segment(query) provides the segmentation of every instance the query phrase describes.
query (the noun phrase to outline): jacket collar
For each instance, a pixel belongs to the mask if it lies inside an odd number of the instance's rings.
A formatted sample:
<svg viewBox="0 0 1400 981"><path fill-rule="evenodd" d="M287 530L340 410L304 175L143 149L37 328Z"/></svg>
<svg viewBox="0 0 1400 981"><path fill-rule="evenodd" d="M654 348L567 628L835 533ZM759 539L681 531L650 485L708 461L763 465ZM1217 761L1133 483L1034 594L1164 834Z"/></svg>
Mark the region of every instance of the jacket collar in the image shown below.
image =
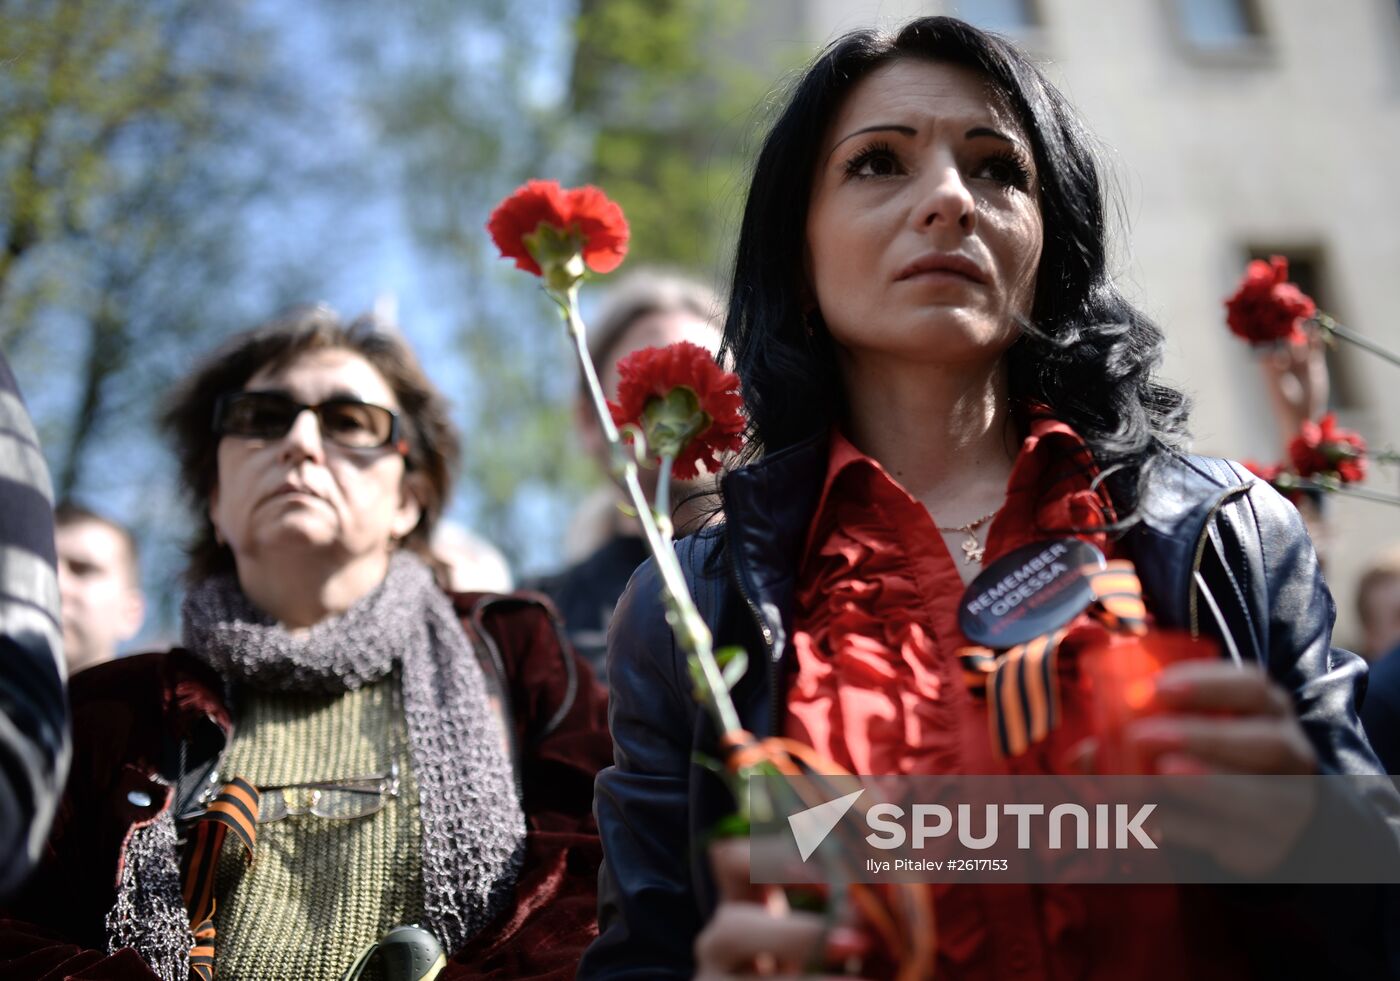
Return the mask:
<svg viewBox="0 0 1400 981"><path fill-rule="evenodd" d="M724 476L722 483L728 545L736 581L745 599L761 619L771 659L781 662L790 630L796 572L810 522L821 495L828 454L829 434L825 431Z"/></svg>
<svg viewBox="0 0 1400 981"><path fill-rule="evenodd" d="M1157 622L1166 628L1185 629L1193 627L1191 607L1195 587L1193 580L1209 535L1210 522L1223 504L1247 490L1249 486L1225 460L1188 455L1167 455L1160 459L1137 507L1138 520L1125 539Z"/></svg>

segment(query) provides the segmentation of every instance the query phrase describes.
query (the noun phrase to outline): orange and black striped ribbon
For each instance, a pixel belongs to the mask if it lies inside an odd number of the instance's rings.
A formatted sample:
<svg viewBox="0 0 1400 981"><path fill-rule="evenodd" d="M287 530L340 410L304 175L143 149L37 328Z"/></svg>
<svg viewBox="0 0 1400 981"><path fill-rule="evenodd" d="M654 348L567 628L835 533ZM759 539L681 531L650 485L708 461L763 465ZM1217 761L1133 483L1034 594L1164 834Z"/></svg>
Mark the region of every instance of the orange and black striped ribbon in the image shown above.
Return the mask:
<svg viewBox="0 0 1400 981"><path fill-rule="evenodd" d="M1064 627L998 653L986 647L969 647L959 652L964 677L971 689L986 695L992 742L1002 757L1014 756L1046 738L1059 721L1060 712L1057 673L1057 653L1066 631ZM1103 568L1089 567L1082 570L1093 590L1094 599L1088 611L1108 629L1141 636L1147 629L1147 616L1140 583L1131 562L1113 559Z"/></svg>
<svg viewBox="0 0 1400 981"><path fill-rule="evenodd" d="M242 778L236 777L223 787L204 813L194 823L182 862L181 875L184 900L195 941L190 953L190 969L202 981L211 981L214 974L214 943L215 931L212 920L215 906L214 891L216 871L221 848L230 830L240 842L251 862L254 852L260 797L256 788Z"/></svg>
<svg viewBox="0 0 1400 981"><path fill-rule="evenodd" d="M202 981L211 981L214 973L214 942L215 930L211 919L206 919L197 925L193 926L194 944L190 952L190 969Z"/></svg>

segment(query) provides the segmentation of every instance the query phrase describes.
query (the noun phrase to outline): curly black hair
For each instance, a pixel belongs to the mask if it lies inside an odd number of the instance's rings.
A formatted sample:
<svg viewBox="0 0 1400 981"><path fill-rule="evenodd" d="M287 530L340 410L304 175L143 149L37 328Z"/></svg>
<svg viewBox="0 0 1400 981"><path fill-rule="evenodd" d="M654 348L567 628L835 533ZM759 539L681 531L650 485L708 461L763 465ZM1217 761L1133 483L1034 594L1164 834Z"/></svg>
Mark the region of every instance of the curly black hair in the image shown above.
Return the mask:
<svg viewBox="0 0 1400 981"><path fill-rule="evenodd" d="M804 321L804 233L820 141L845 96L871 71L902 58L922 59L964 66L981 73L999 90L1031 139L1039 178L1044 240L1031 316L1007 354L1010 391L1018 411L1040 402L1077 430L1093 452L1120 515L1131 513L1152 463L1184 441L1189 405L1184 395L1154 379L1165 343L1161 331L1119 293L1108 276L1104 193L1093 141L1075 110L1034 64L1009 41L947 16L915 19L894 34L862 29L834 41L796 82L764 142L755 164L737 245L724 345L742 379L751 426L747 459L786 447L827 429L845 411L835 349L827 331L809 331Z"/></svg>

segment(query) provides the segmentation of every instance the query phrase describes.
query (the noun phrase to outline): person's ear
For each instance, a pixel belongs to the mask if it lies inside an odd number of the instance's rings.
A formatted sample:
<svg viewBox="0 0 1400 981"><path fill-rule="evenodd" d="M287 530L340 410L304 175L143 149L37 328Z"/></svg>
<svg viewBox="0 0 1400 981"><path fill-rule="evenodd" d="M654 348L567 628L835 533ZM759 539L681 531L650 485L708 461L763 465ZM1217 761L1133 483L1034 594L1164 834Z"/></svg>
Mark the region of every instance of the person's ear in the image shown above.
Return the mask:
<svg viewBox="0 0 1400 981"><path fill-rule="evenodd" d="M208 495L207 516L213 531L216 542L221 546L227 544L224 536L219 526L217 515L220 497L217 483L210 490Z"/></svg>
<svg viewBox="0 0 1400 981"><path fill-rule="evenodd" d="M144 621L146 610L144 596L139 586L133 585L127 590L126 595L119 607L119 621L117 635L118 642L127 642L137 635Z"/></svg>
<svg viewBox="0 0 1400 981"><path fill-rule="evenodd" d="M422 515L422 480L426 479L419 474L411 473L405 475L400 485L399 501L391 525L391 536L395 541L404 539L417 527Z"/></svg>

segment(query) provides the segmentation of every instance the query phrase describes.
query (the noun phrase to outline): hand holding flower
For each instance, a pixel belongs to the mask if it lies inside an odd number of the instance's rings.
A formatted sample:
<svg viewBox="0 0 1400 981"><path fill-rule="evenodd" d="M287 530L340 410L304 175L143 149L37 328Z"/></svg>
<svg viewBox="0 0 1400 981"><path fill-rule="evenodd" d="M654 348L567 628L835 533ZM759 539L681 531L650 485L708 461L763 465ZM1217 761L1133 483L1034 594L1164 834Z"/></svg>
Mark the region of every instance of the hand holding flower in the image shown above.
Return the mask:
<svg viewBox="0 0 1400 981"><path fill-rule="evenodd" d="M871 938L854 926L831 926L822 915L788 909L779 889L751 884L750 857L751 842L747 839L728 838L712 843L709 853L719 899L714 915L697 937L695 947L697 981L714 981L780 974L784 976L798 975L821 959L816 953L825 952L825 960L839 962L857 958L872 946ZM849 973L840 976L849 981Z"/></svg>
<svg viewBox="0 0 1400 981"><path fill-rule="evenodd" d="M1218 660L1184 662L1166 667L1155 682L1152 713L1129 724L1122 735L1129 753L1150 763L1148 771L1163 775L1201 778L1164 784L1178 793L1159 810L1164 841L1208 854L1223 867L1244 875L1265 875L1277 869L1293 849L1317 807L1316 788L1311 780L1261 780L1239 775L1278 776L1310 776L1319 772L1316 753L1299 723L1290 698L1261 668Z"/></svg>

